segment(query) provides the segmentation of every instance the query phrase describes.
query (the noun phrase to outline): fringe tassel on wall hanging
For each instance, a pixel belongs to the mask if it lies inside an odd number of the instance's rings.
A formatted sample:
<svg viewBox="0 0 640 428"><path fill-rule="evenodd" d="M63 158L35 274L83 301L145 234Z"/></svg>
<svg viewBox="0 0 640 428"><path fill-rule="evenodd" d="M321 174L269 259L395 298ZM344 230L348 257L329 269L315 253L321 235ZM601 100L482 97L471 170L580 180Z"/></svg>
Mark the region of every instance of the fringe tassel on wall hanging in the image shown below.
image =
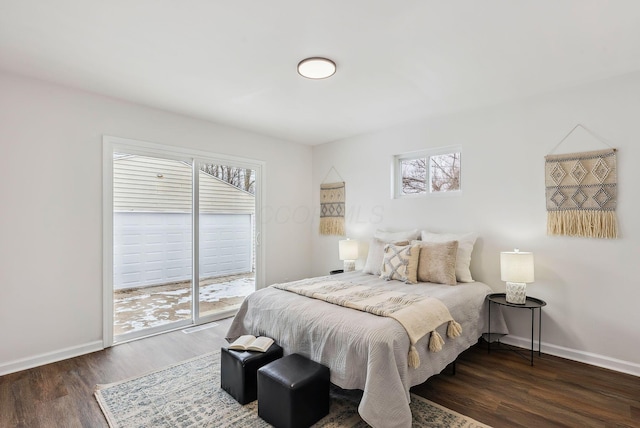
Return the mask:
<svg viewBox="0 0 640 428"><path fill-rule="evenodd" d="M617 200L617 178L616 149L611 148L604 150L545 156L545 175L547 218L547 234L600 238L617 238L618 234L617 220L615 211Z"/></svg>
<svg viewBox="0 0 640 428"><path fill-rule="evenodd" d="M320 197L321 201L320 220L320 224L319 231L321 235L345 235L345 182L336 182L334 183L325 183L321 184Z"/></svg>

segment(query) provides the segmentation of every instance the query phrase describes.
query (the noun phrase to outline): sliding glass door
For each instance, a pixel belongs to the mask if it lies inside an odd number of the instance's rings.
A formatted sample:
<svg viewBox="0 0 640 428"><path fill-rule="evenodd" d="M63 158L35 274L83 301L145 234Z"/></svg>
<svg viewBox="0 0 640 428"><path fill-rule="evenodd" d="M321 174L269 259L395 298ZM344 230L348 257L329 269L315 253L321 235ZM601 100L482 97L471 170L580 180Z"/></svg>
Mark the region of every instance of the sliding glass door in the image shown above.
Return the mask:
<svg viewBox="0 0 640 428"><path fill-rule="evenodd" d="M255 290L261 257L256 237L259 233L258 192L262 165L257 162L217 157L208 153L184 151L148 143L105 137L104 155L110 160L105 163L105 276L105 346L165 331L219 319L233 315L247 294Z"/></svg>

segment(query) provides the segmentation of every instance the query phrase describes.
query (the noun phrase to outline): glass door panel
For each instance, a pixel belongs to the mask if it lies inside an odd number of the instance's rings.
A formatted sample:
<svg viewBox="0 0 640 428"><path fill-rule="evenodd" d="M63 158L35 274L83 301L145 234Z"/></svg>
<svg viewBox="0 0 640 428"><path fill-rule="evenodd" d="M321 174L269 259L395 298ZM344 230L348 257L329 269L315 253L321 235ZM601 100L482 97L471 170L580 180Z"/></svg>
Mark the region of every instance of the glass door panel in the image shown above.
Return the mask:
<svg viewBox="0 0 640 428"><path fill-rule="evenodd" d="M114 152L113 161L113 255L114 341L120 341L147 335L192 323L192 167L189 163L176 160Z"/></svg>
<svg viewBox="0 0 640 428"><path fill-rule="evenodd" d="M233 314L239 307L245 296L255 290L255 203L256 172L252 169L200 162L198 182L199 186L199 263L198 268L199 274L197 310L200 319L218 319Z"/></svg>

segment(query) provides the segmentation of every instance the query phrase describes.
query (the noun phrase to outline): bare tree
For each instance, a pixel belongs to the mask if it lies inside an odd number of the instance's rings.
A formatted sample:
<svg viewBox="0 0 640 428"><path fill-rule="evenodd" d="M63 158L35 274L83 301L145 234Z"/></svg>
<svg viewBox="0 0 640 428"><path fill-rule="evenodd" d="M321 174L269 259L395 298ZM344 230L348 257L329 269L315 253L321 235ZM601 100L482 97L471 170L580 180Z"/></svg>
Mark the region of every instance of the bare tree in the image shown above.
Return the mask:
<svg viewBox="0 0 640 428"><path fill-rule="evenodd" d="M415 194L424 193L426 190L426 180L427 168L426 158L418 158L402 161L402 193L407 194Z"/></svg>
<svg viewBox="0 0 640 428"><path fill-rule="evenodd" d="M201 166L201 170L206 173L238 188L253 194L255 193L255 175L253 170L214 164L206 164Z"/></svg>
<svg viewBox="0 0 640 428"><path fill-rule="evenodd" d="M244 190L249 192L253 194L254 192L253 187L254 189L255 178L253 172L253 170L249 169L245 169L244 172Z"/></svg>
<svg viewBox="0 0 640 428"><path fill-rule="evenodd" d="M460 190L460 153L448 153L450 154L439 155L430 157L431 169L431 192L437 192Z"/></svg>
<svg viewBox="0 0 640 428"><path fill-rule="evenodd" d="M460 190L460 153L448 153L450 154L436 155L422 158L406 159L401 162L402 174L402 194L419 194L427 192L427 183L429 180L431 192L439 192Z"/></svg>

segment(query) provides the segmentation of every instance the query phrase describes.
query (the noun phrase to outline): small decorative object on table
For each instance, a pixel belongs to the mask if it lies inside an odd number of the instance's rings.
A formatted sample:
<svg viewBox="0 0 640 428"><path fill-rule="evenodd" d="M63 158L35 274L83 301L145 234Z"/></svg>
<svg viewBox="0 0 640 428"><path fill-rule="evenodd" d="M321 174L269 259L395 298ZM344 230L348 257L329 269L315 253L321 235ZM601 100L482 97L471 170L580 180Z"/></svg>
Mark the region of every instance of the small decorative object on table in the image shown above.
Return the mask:
<svg viewBox="0 0 640 428"><path fill-rule="evenodd" d="M511 252L501 252L500 256L501 270L501 279L506 282L506 300L508 303L521 304L525 304L526 300L526 284L534 282L534 262L533 253L529 252L520 252L518 248Z"/></svg>

